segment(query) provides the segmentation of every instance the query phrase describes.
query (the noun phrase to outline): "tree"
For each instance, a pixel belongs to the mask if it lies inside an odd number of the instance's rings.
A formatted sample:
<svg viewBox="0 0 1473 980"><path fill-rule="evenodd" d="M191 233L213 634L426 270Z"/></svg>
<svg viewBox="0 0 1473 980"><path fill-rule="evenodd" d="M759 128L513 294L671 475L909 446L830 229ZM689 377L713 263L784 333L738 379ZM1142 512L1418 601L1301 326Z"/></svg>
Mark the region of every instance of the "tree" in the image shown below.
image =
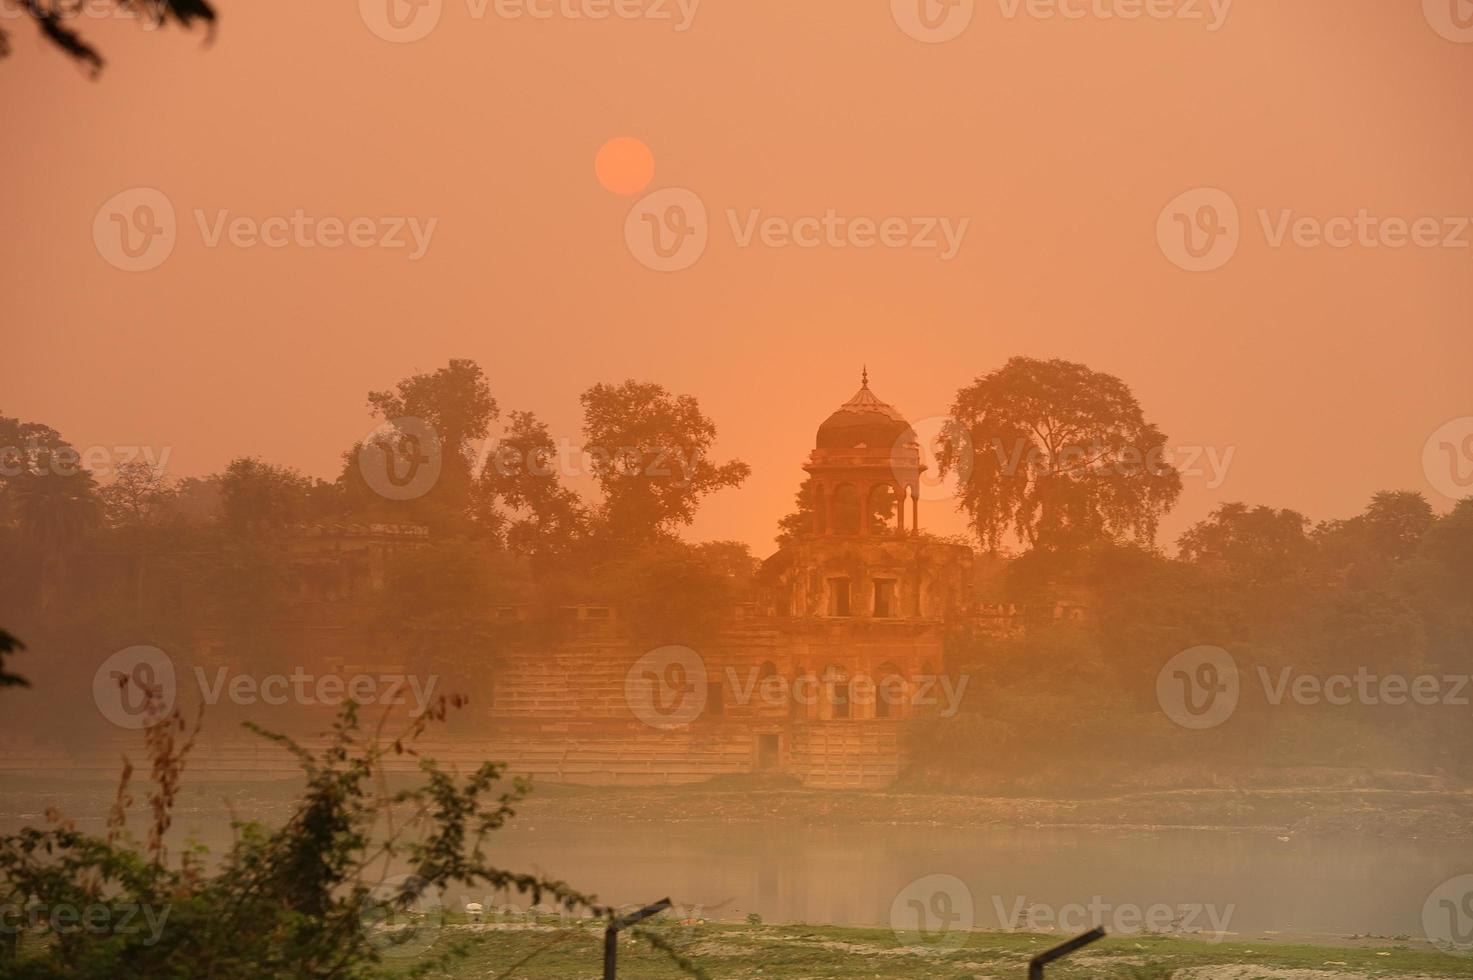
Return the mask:
<svg viewBox="0 0 1473 980"><path fill-rule="evenodd" d="M1180 475L1166 458L1166 437L1146 419L1133 394L1122 380L1071 362L1018 357L959 391L952 408L953 425L940 436L942 473L961 476L959 503L984 546L995 550L1010 531L1031 547L1049 549L1078 546L1103 537L1152 542L1160 518L1174 505L1181 491Z"/></svg>
<svg viewBox="0 0 1473 980"><path fill-rule="evenodd" d="M84 7L79 3L71 4L41 0L22 0L21 6L36 24L45 39L87 70L92 77L97 77L105 63L100 53L65 23L66 18L74 15ZM156 26L173 21L187 30L197 22L204 22L212 31L216 18L215 10L204 0L103 0L105 8L115 11L121 16L137 16ZM0 28L0 58L7 56L10 50L8 33ZM88 9L98 9L94 2Z"/></svg>
<svg viewBox="0 0 1473 980"><path fill-rule="evenodd" d="M384 420L412 417L422 420L436 432L446 455L462 460L468 473L474 454L473 443L485 438L490 422L499 417L499 409L480 366L468 359L452 359L447 366L429 374L420 373L400 381L394 390L369 392L368 405Z"/></svg>
<svg viewBox="0 0 1473 980"><path fill-rule="evenodd" d="M691 524L702 498L721 489L739 486L750 473L750 467L740 460L717 464L709 459L717 428L702 412L694 396L674 395L658 384L629 381L618 385L596 384L580 396L584 409L586 446L594 475L605 495L601 525L613 538L649 541L672 533L676 527Z"/></svg>
<svg viewBox="0 0 1473 980"><path fill-rule="evenodd" d="M699 647L709 641L729 618L743 581L732 572L740 566L739 556L724 546L693 546L682 541L666 539L621 551L617 558L595 571L610 600L618 607L621 620L637 643L651 647L675 643Z"/></svg>
<svg viewBox="0 0 1473 980"><path fill-rule="evenodd" d="M427 933L422 918L443 908L438 896L454 888L519 894L610 922L618 911L554 879L503 869L489 854L492 835L512 819L531 786L524 778L508 779L503 765L487 762L462 775L422 758L418 780L391 793L387 788L394 758L416 753L415 739L463 699L444 697L396 736L383 737L359 724L352 702L340 714L327 747L315 753L282 735L247 726L298 759L306 781L285 822L276 828L242 820L227 851L208 864L197 847L172 860L164 848L184 767L197 733L174 710L146 729L149 819L146 845L127 834L132 766L126 762L104 837L82 833L68 820L0 836L0 905L7 909L6 940L0 947L0 974L44 980L132 977L231 980L270 976L353 980L442 974L470 949L466 938ZM629 930L643 936L689 976L705 976L648 925ZM395 946L418 960L395 970L381 961ZM146 909L156 927L143 929L134 917ZM85 929L70 915L85 910Z"/></svg>
<svg viewBox="0 0 1473 980"><path fill-rule="evenodd" d="M1375 494L1364 515L1368 542L1374 553L1385 560L1397 562L1404 561L1415 553L1423 538L1436 520L1432 507L1422 494L1414 491L1382 491Z"/></svg>
<svg viewBox="0 0 1473 980"><path fill-rule="evenodd" d="M805 540L813 536L814 518L814 484L811 477L803 481L795 495L794 510L779 520L775 541L780 548ZM895 502L892 494L874 494L869 497L870 515L870 527L880 532L893 526ZM839 500L834 501L836 523L846 523L858 527L860 502L855 498L847 501ZM847 505L848 513L841 513Z"/></svg>
<svg viewBox="0 0 1473 980"><path fill-rule="evenodd" d="M80 468L80 456L72 446L62 438L57 431L43 424L27 422L0 415L0 523L8 522L13 504L13 488L16 482L29 475L47 472L56 467L71 469Z"/></svg>
<svg viewBox="0 0 1473 980"><path fill-rule="evenodd" d="M176 491L164 475L164 469L139 458L119 465L113 481L98 491L105 517L110 527L127 535L135 553L134 596L134 613L141 613L144 605L150 551L157 529L170 510Z"/></svg>
<svg viewBox="0 0 1473 980"><path fill-rule="evenodd" d="M87 470L54 463L49 454L43 454L38 467L14 479L10 486L13 515L18 527L21 546L38 564L38 602L42 611L48 610L67 580L68 561L86 533L100 523L101 509L95 481Z"/></svg>
<svg viewBox="0 0 1473 980"><path fill-rule="evenodd" d="M231 461L219 478L223 522L228 529L238 533L258 533L271 530L281 530L317 515L308 503L314 491L327 493L309 478L292 469L266 463L256 457L242 457Z"/></svg>
<svg viewBox="0 0 1473 980"><path fill-rule="evenodd" d="M581 498L563 484L559 474L557 448L547 426L531 412L516 411L511 413L511 425L486 463L479 478L479 491L487 497L489 508L499 501L517 513L507 532L507 544L513 551L539 558L564 556L583 539L588 530L589 516Z"/></svg>
<svg viewBox="0 0 1473 980"><path fill-rule="evenodd" d="M811 476L803 481L795 494L793 511L779 520L778 531L775 540L779 548L783 548L813 536L814 518L814 509L813 504L814 484Z"/></svg>
<svg viewBox="0 0 1473 980"><path fill-rule="evenodd" d="M439 467L437 477L421 492L406 500L387 501L366 484L359 466L360 444L348 451L342 480L354 509L405 523L424 523L441 532L468 533L495 538L500 536L502 520L498 514L481 506L485 499L475 493L475 468L478 451L491 423L499 417L499 408L480 367L472 360L452 358L447 367L402 379L393 390L371 391L367 403L388 429L375 440L392 447L397 437L420 460Z"/></svg>
<svg viewBox="0 0 1473 980"><path fill-rule="evenodd" d="M111 527L141 530L154 526L167 514L176 495L176 490L165 476L162 468L139 458L119 464L113 480L98 492L107 522Z"/></svg>
<svg viewBox="0 0 1473 980"><path fill-rule="evenodd" d="M1226 571L1239 576L1244 582L1261 583L1276 581L1289 571L1301 568L1311 558L1313 550L1307 517L1292 510L1277 510L1262 505L1251 508L1241 502L1220 505L1207 519L1189 528L1179 539L1180 556L1185 561Z"/></svg>

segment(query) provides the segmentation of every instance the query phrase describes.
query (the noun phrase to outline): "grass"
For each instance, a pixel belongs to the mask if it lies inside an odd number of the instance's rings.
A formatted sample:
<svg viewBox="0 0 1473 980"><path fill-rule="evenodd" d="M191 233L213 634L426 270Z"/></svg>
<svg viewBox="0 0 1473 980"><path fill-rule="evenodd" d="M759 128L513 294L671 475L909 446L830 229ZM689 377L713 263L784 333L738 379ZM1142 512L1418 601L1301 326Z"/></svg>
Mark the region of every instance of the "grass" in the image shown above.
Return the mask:
<svg viewBox="0 0 1473 980"><path fill-rule="evenodd" d="M945 980L1026 977L1028 959L1065 937L1014 932L974 932L956 949L902 946L889 930L797 925L770 926L712 924L690 927L669 921L654 931L713 978L760 978L766 980L832 980L866 978ZM1108 938L1049 968L1047 977L1068 979L1163 980L1189 968L1193 980L1217 976L1246 980L1294 976L1326 980L1363 977L1408 978L1473 977L1473 958L1451 956L1427 945L1395 940L1366 940L1347 947L1267 942L1209 942L1200 939L1143 935ZM519 977L528 980L597 980L601 975L603 932L591 922L566 927L445 923L436 934L435 951L460 943L467 951L441 976L455 978ZM665 956L633 936L620 938L620 977L658 980L684 976ZM399 961L407 969L414 959Z"/></svg>

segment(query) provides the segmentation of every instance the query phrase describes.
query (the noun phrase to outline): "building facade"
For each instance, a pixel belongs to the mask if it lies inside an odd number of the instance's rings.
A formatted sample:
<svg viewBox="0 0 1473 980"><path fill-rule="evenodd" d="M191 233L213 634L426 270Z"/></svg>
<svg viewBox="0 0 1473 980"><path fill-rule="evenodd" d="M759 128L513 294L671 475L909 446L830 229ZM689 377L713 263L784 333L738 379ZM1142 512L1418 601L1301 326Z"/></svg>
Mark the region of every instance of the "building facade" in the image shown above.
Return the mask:
<svg viewBox="0 0 1473 980"><path fill-rule="evenodd" d="M921 455L915 431L903 417L870 390L866 373L858 392L821 423L805 470L808 528L764 563L755 595L704 650L671 647L650 651L629 644L612 609L578 616L577 638L555 650L510 655L499 673L492 714L495 752L515 770L546 780L624 784L692 782L731 774L768 773L823 787L882 787L894 779L903 763L902 723L943 705L943 632L948 618L967 616L971 593L972 550L926 538L919 533Z"/></svg>

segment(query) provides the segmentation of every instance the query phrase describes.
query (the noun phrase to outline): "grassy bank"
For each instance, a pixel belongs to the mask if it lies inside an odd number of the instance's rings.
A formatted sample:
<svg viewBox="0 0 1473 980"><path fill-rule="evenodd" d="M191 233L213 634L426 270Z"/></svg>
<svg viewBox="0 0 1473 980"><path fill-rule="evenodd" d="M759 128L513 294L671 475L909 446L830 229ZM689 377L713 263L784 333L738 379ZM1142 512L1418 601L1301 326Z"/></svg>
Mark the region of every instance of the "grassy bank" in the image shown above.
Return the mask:
<svg viewBox="0 0 1473 980"><path fill-rule="evenodd" d="M1473 839L1473 789L1337 785L1321 786L1198 787L1136 790L1070 798L943 791L927 787L856 791L803 789L790 782L741 777L682 786L598 787L540 783L520 809L520 819L577 822L642 822L717 821L726 823L837 826L863 824L950 827L1014 827L1138 831L1181 829L1296 835L1352 834L1384 838L1459 841ZM0 825L24 817L34 822L52 805L70 817L102 817L116 790L116 782L27 775L0 775ZM189 781L181 790L180 805L183 815L232 812L268 821L285 816L301 787L300 779L238 782Z"/></svg>
<svg viewBox="0 0 1473 980"><path fill-rule="evenodd" d="M580 787L540 785L522 810L526 817L578 820L660 821L703 820L734 823L871 824L952 827L1038 827L1146 831L1173 829L1216 830L1284 835L1353 834L1390 838L1455 841L1473 838L1473 792L1465 789L1430 790L1369 787L1182 788L1122 792L1082 798L988 795L930 790L860 791L810 790L736 779L679 787Z"/></svg>
<svg viewBox="0 0 1473 980"><path fill-rule="evenodd" d="M960 949L946 950L901 945L889 930L804 926L671 925L656 930L677 950L697 964L712 978L760 978L764 980L825 980L843 978L896 978L900 980L1025 977L1029 958L1062 940L1063 936L998 932L973 932ZM1214 943L1198 939L1155 936L1108 938L1048 969L1052 978L1120 978L1124 980L1164 980L1176 970L1179 980L1343 980L1377 977L1424 978L1473 977L1473 958L1457 957L1408 940L1356 939L1334 946L1263 941ZM535 980L593 980L600 976L602 936L595 925L563 929L523 926L446 924L439 929L432 952L463 942L468 952L441 975L452 978L483 978L507 975ZM620 977L653 979L682 977L665 955L630 937L620 942Z"/></svg>

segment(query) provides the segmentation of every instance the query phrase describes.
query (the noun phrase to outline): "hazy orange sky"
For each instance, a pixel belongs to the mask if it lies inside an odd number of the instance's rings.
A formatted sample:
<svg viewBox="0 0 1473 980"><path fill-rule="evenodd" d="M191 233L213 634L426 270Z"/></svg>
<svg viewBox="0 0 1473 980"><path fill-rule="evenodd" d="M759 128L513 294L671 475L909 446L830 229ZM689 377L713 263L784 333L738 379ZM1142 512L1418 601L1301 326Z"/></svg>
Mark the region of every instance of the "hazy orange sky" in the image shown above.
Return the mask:
<svg viewBox="0 0 1473 980"><path fill-rule="evenodd" d="M1203 20L1124 17L1140 0L1076 0L1077 20L1004 0L977 0L971 22L953 41L926 44L902 31L888 0L704 0L683 32L668 20L568 17L600 0L559 0L546 20L498 14L497 0L441 0L439 24L421 40L392 44L368 28L376 4L221 0L217 38L84 17L79 26L109 60L96 83L9 14L14 54L0 65L9 153L0 274L6 299L0 413L51 424L76 445L171 446L171 475L203 475L246 453L331 478L342 450L371 428L364 393L460 356L482 363L503 409L534 409L560 435L578 438L580 392L597 381L645 378L697 396L721 429L720 454L753 464L747 487L709 500L690 536L744 539L766 553L776 519L788 510L818 423L853 392L865 362L875 390L913 420L945 412L957 388L1016 354L1073 359L1124 378L1174 444L1234 451L1223 485L1190 475L1162 542L1228 499L1293 507L1319 519L1353 514L1379 488L1429 489L1421 448L1440 424L1472 413L1473 230L1459 247L1275 247L1258 214L1458 219L1473 214L1473 48L1434 30L1438 0L1237 0L1215 32ZM664 274L644 267L625 245L624 220L636 200L600 187L592 163L601 144L621 135L641 139L654 154L653 189L689 188L710 212L709 245L692 267ZM207 247L192 212L251 216L411 216L438 220L423 258L385 248ZM740 247L728 217L824 215L970 220L955 258L913 248ZM93 242L93 218L113 194L138 186L161 190L178 214L178 243L160 267L130 274L108 263ZM1163 255L1156 226L1168 201L1199 186L1226 191L1241 213L1241 245L1221 269L1189 273ZM946 504L922 508L922 525L947 532L961 526Z"/></svg>

